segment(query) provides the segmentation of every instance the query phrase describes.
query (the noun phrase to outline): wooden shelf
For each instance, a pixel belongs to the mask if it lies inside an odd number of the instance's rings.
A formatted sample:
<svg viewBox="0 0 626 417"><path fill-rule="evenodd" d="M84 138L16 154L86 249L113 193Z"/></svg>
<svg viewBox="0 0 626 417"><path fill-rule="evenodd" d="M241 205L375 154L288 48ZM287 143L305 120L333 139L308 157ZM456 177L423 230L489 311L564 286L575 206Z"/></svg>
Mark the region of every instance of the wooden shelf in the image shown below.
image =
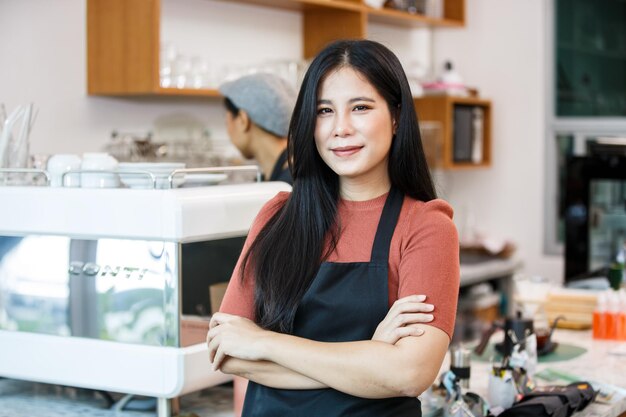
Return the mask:
<svg viewBox="0 0 626 417"><path fill-rule="evenodd" d="M222 1L256 5L266 7L277 8L287 10L303 11L310 10L314 8L319 8L343 10L359 12L363 11L363 5L358 1L336 0L220 0Z"/></svg>
<svg viewBox="0 0 626 417"><path fill-rule="evenodd" d="M153 93L157 95L172 96L192 96L212 98L217 98L222 97L221 93L215 89L210 89L178 88L164 88L160 87Z"/></svg>
<svg viewBox="0 0 626 417"><path fill-rule="evenodd" d="M447 170L462 169L470 169L483 168L491 166L491 101L473 97L458 97L441 95L443 96L429 96L415 99L414 101L419 121L435 121L440 123L442 127L442 154L437 156L437 166ZM483 111L482 159L480 163L454 161L454 112L455 106L473 106L480 107Z"/></svg>
<svg viewBox="0 0 626 417"><path fill-rule="evenodd" d="M445 3L444 18L439 19L417 14L412 14L402 11L389 8L378 9L365 5L359 0L352 1L342 0L235 0L235 2L283 9L287 10L308 11L315 9L332 9L363 13L367 16L374 22L389 24L408 26L449 27L459 27L464 25L464 0L449 0Z"/></svg>
<svg viewBox="0 0 626 417"><path fill-rule="evenodd" d="M171 97L202 98L206 98L213 99L222 97L221 93L215 89L176 88L167 88L157 87L153 90L147 91L119 92L104 92L93 95L115 97Z"/></svg>
<svg viewBox="0 0 626 417"><path fill-rule="evenodd" d="M161 0L87 0L87 37L88 95L119 96L148 95L211 97L220 97L219 93L213 90L181 89L164 89L159 86L159 56L160 46ZM345 38L366 38L368 21L404 26L457 27L464 25L465 0L445 0L444 19L436 19L390 9L375 9L367 6L360 0L229 0L239 3L301 11L303 15L303 46L304 58L312 58L330 41Z"/></svg>

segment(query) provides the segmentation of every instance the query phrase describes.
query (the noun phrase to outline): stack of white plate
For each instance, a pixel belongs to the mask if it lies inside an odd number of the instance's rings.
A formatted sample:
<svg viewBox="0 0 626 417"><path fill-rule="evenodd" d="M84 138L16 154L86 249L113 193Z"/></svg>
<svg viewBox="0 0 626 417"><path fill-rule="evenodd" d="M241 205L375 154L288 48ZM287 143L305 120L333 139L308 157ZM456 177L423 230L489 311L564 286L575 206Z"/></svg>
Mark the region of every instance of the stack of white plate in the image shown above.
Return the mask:
<svg viewBox="0 0 626 417"><path fill-rule="evenodd" d="M156 188L171 188L168 180L171 173L176 170L185 169L185 163L172 163L166 162L160 163L138 162L136 163L119 163L117 168L121 182L126 186L130 188L153 188L153 184L149 175L144 172L148 172L155 176L156 180ZM185 182L184 174L178 174L173 179L172 187L176 188Z"/></svg>

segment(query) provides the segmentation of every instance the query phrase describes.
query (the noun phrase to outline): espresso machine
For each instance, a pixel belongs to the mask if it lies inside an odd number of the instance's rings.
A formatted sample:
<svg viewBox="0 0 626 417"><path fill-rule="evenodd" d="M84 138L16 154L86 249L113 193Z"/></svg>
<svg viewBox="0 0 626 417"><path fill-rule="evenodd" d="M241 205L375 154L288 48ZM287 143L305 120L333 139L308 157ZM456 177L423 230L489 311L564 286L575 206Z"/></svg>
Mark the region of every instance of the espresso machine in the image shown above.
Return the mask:
<svg viewBox="0 0 626 417"><path fill-rule="evenodd" d="M0 376L69 386L156 397L158 417L171 415L171 398L229 381L232 377L211 370L205 340L211 310L209 288L229 280L252 222L261 207L279 192L290 190L290 185L278 182L259 182L192 188L156 189L103 189L0 186Z"/></svg>

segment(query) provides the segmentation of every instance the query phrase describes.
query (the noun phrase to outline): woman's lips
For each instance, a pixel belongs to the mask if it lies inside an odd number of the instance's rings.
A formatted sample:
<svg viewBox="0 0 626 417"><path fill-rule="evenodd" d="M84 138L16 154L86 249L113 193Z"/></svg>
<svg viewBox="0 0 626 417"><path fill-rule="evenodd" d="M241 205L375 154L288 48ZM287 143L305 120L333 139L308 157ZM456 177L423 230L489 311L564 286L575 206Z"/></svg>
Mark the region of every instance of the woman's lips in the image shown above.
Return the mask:
<svg viewBox="0 0 626 417"><path fill-rule="evenodd" d="M341 157L345 157L350 156L360 151L363 147L361 146L346 146L348 147L344 147L332 148L331 150L335 155Z"/></svg>

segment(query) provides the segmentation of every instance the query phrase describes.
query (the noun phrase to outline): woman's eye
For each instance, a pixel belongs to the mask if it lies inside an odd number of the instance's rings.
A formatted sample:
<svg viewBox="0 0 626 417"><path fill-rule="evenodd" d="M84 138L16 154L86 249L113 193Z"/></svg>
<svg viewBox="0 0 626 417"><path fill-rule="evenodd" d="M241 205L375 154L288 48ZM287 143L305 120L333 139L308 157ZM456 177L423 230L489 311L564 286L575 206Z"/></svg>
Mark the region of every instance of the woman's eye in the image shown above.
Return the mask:
<svg viewBox="0 0 626 417"><path fill-rule="evenodd" d="M317 114L319 115L328 114L332 112L333 111L329 108L319 108Z"/></svg>
<svg viewBox="0 0 626 417"><path fill-rule="evenodd" d="M371 107L364 105L356 105L354 108L354 110L359 111L364 111L369 109Z"/></svg>

